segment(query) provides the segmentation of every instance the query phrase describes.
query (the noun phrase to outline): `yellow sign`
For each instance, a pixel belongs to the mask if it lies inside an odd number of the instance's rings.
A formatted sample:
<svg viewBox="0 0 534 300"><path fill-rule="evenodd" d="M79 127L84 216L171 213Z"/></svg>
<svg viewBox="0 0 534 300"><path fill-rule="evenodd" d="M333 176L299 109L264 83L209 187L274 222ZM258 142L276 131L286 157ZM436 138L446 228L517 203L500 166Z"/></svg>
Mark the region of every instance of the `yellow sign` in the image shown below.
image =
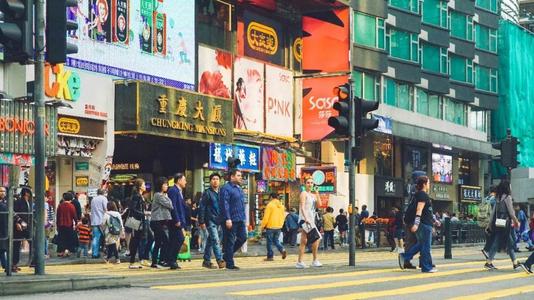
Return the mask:
<svg viewBox="0 0 534 300"><path fill-rule="evenodd" d="M246 35L249 46L252 49L259 52L265 53L269 55L273 55L277 52L279 43L277 34L274 28L268 26L257 22L250 22L248 26Z"/></svg>
<svg viewBox="0 0 534 300"><path fill-rule="evenodd" d="M295 59L299 62L303 61L302 60L302 49L303 43L302 38L296 38L293 45L293 52Z"/></svg>
<svg viewBox="0 0 534 300"><path fill-rule="evenodd" d="M59 132L69 134L78 134L80 131L81 126L79 121L73 118L61 117L58 121L58 128Z"/></svg>
<svg viewBox="0 0 534 300"><path fill-rule="evenodd" d="M45 95L52 98L61 99L72 101L76 101L79 99L81 90L81 82L80 77L77 73L70 70L65 70L63 64L58 64L54 65L46 64L44 77L45 81ZM54 77L54 81L51 82L50 77Z"/></svg>
<svg viewBox="0 0 534 300"><path fill-rule="evenodd" d="M89 185L89 177L87 176L76 176L75 182L76 184L76 186L83 187L85 187Z"/></svg>

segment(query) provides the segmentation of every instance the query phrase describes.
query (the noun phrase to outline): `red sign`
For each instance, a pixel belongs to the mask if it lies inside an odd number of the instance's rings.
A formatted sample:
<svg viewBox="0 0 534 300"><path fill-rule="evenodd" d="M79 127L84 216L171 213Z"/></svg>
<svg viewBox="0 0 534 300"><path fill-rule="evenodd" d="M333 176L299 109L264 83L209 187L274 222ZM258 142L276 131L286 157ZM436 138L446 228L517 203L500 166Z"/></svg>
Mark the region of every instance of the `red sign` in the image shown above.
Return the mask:
<svg viewBox="0 0 534 300"><path fill-rule="evenodd" d="M278 149L267 147L262 148L262 174L264 180L281 181L294 181L296 178L296 157L294 152L288 150L282 149Z"/></svg>
<svg viewBox="0 0 534 300"><path fill-rule="evenodd" d="M303 130L302 139L305 141L313 141L322 139L334 130L328 124L328 118L332 116L337 116L337 112L333 109L333 105L338 99L333 93L333 88L348 82L348 77L344 76L340 76L338 77L303 79L303 102L302 107L303 111L302 115L303 125Z"/></svg>

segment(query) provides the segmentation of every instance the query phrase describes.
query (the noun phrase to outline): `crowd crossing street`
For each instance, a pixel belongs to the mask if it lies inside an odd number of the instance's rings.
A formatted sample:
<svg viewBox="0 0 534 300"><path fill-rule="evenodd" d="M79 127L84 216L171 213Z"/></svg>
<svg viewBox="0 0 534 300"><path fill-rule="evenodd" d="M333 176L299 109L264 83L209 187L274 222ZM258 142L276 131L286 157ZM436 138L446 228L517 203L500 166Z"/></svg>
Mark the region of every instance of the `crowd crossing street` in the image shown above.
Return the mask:
<svg viewBox="0 0 534 300"><path fill-rule="evenodd" d="M440 271L436 273L422 273L418 270L400 270L397 265L396 255L388 252L362 252L357 254L357 264L356 268L347 266L345 253L326 253L321 255L323 267L300 270L294 268L295 255L289 255L286 260L277 259L266 264L261 257L237 257L236 261L241 267L240 271L202 269L197 261L182 264L181 272L167 270L141 269L134 272L121 265L74 265L50 266L48 270L53 275L77 274L82 273L86 275L126 275L131 284L130 288L104 290L98 290L11 297L10 299L111 299L193 299L334 299L445 299L474 299L479 300L505 297L509 299L533 299L534 295L533 277L520 270L513 270L511 262L502 256L493 262L497 270L488 271L484 269L484 260L478 247L454 248L454 259L443 260L443 249L434 249L432 253L436 266ZM23 268L21 275L28 271ZM525 260L524 254L520 259Z"/></svg>

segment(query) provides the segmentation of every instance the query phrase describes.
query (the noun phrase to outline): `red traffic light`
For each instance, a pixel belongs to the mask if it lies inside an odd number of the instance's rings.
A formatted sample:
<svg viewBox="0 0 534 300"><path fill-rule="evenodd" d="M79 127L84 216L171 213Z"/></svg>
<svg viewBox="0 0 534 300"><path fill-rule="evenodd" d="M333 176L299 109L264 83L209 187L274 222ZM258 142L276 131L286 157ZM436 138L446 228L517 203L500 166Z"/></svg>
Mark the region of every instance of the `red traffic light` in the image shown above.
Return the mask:
<svg viewBox="0 0 534 300"><path fill-rule="evenodd" d="M339 98L339 102L340 101L348 100L350 96L350 86L347 82L346 84L339 86L335 87L333 90L333 94Z"/></svg>

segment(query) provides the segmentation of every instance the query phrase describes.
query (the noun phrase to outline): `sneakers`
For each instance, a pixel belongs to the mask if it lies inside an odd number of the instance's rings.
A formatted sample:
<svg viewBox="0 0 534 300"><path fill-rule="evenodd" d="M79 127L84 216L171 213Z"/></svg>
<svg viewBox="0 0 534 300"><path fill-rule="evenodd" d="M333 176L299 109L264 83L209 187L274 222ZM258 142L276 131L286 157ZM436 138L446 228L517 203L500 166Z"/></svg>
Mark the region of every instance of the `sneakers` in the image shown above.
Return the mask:
<svg viewBox="0 0 534 300"><path fill-rule="evenodd" d="M297 262L296 264L296 268L299 269L303 269L307 268L307 265L305 263L301 262Z"/></svg>
<svg viewBox="0 0 534 300"><path fill-rule="evenodd" d="M519 263L515 264L513 264L513 269L515 270L521 267L521 264Z"/></svg>
<svg viewBox="0 0 534 300"><path fill-rule="evenodd" d="M115 259L117 260L113 263L116 264L121 264L121 263L120 259Z"/></svg>
<svg viewBox="0 0 534 300"><path fill-rule="evenodd" d="M209 269L217 269L217 266L213 265L214 264L209 261L203 261L202 266L203 267Z"/></svg>
<svg viewBox="0 0 534 300"><path fill-rule="evenodd" d="M482 249L481 251L485 258L485 259L489 259L489 256L485 249Z"/></svg>
<svg viewBox="0 0 534 300"><path fill-rule="evenodd" d="M405 268L405 259L403 254L401 252L398 256L398 263L401 270L404 270Z"/></svg>
<svg viewBox="0 0 534 300"><path fill-rule="evenodd" d="M432 268L431 270L427 271L423 271L423 273L434 273L438 272L438 269L436 268Z"/></svg>
<svg viewBox="0 0 534 300"><path fill-rule="evenodd" d="M287 255L287 251L285 250L283 250L281 254L282 254L282 259L286 259Z"/></svg>
<svg viewBox="0 0 534 300"><path fill-rule="evenodd" d="M143 266L148 267L151 265L150 261L146 260L141 260L140 264Z"/></svg>
<svg viewBox="0 0 534 300"><path fill-rule="evenodd" d="M497 268L491 263L485 263L484 268L491 271L492 270L497 270Z"/></svg>
<svg viewBox="0 0 534 300"><path fill-rule="evenodd" d="M417 267L412 264L410 263L412 262L405 261L404 265L404 269L417 269Z"/></svg>
<svg viewBox="0 0 534 300"><path fill-rule="evenodd" d="M316 260L314 261L313 261L311 265L313 266L311 267L321 267L323 266L321 262L317 260Z"/></svg>
<svg viewBox="0 0 534 300"><path fill-rule="evenodd" d="M530 267L526 265L523 263L519 263L519 267L520 267L528 274L533 274L533 272Z"/></svg>
<svg viewBox="0 0 534 300"><path fill-rule="evenodd" d="M142 267L141 265L131 264L129 265L129 269L141 269Z"/></svg>
<svg viewBox="0 0 534 300"><path fill-rule="evenodd" d="M220 269L224 269L226 266L226 262L223 260L219 260L218 262L217 260L217 264L219 268Z"/></svg>

